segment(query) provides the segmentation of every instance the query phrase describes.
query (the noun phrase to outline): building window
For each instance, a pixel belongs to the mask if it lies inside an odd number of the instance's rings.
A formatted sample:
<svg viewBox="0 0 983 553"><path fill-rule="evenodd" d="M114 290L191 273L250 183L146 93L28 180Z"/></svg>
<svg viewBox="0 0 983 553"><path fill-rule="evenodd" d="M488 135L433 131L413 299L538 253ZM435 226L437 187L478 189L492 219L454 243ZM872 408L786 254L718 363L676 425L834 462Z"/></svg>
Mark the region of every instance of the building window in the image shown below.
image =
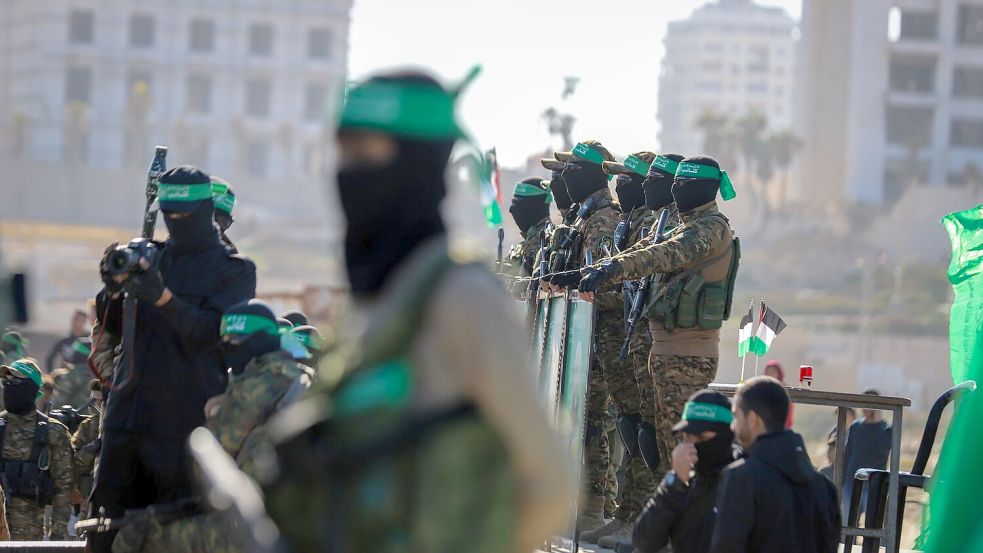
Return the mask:
<svg viewBox="0 0 983 553"><path fill-rule="evenodd" d="M902 11L900 25L900 40L933 40L937 38L938 18L936 12L920 12Z"/></svg>
<svg viewBox="0 0 983 553"><path fill-rule="evenodd" d="M208 20L196 19L191 21L190 30L190 50L194 52L205 53L214 51L215 27L214 22Z"/></svg>
<svg viewBox="0 0 983 553"><path fill-rule="evenodd" d="M956 67L954 72L953 85L953 96L959 98L983 98L983 67Z"/></svg>
<svg viewBox="0 0 983 553"><path fill-rule="evenodd" d="M269 166L269 156L270 146L267 142L260 140L250 140L246 146L246 166L251 175L261 177L268 176Z"/></svg>
<svg viewBox="0 0 983 553"><path fill-rule="evenodd" d="M254 24L250 26L249 35L249 50L251 55L258 56L268 56L272 55L273 47L273 29L272 25L266 24Z"/></svg>
<svg viewBox="0 0 983 553"><path fill-rule="evenodd" d="M331 34L329 30L325 29L312 29L308 31L307 51L308 57L312 59L322 60L326 60L330 58L331 50Z"/></svg>
<svg viewBox="0 0 983 553"><path fill-rule="evenodd" d="M891 59L889 68L890 90L897 92L932 93L934 89L936 62L935 58L929 57L902 57L896 56Z"/></svg>
<svg viewBox="0 0 983 553"><path fill-rule="evenodd" d="M763 73L768 71L769 65L769 48L766 46L753 46L749 48L749 60L747 66L747 70L752 73Z"/></svg>
<svg viewBox="0 0 983 553"><path fill-rule="evenodd" d="M320 121L324 118L328 93L328 89L326 85L321 83L309 83L306 86L305 97L304 119L311 122L316 122Z"/></svg>
<svg viewBox="0 0 983 553"><path fill-rule="evenodd" d="M950 129L950 141L952 146L975 148L983 148L983 119L975 119L960 118L953 119Z"/></svg>
<svg viewBox="0 0 983 553"><path fill-rule="evenodd" d="M69 104L77 102L88 105L91 101L91 97L92 77L90 68L82 66L70 66L66 68L65 98L65 102Z"/></svg>
<svg viewBox="0 0 983 553"><path fill-rule="evenodd" d="M967 45L983 45L983 5L972 5L964 4L959 7L959 14L957 20L957 43Z"/></svg>
<svg viewBox="0 0 983 553"><path fill-rule="evenodd" d="M203 114L211 111L212 87L211 77L205 74L193 74L188 76L187 87L186 110L192 113L199 113Z"/></svg>
<svg viewBox="0 0 983 553"><path fill-rule="evenodd" d="M918 148L930 146L934 113L932 108L889 106L886 109L886 138L889 143L904 146Z"/></svg>
<svg viewBox="0 0 983 553"><path fill-rule="evenodd" d="M69 42L73 44L92 44L94 41L94 13L90 10L84 10L72 9L69 14L69 23L68 34Z"/></svg>
<svg viewBox="0 0 983 553"><path fill-rule="evenodd" d="M269 79L250 79L246 84L246 111L249 116L264 118L270 116L271 94L271 85Z"/></svg>
<svg viewBox="0 0 983 553"><path fill-rule="evenodd" d="M763 81L751 81L746 84L746 92L751 93L757 94L766 93L768 89L767 83Z"/></svg>
<svg viewBox="0 0 983 553"><path fill-rule="evenodd" d="M129 43L131 47L144 48L149 48L154 45L155 37L155 22L153 16L142 14L135 14L130 17L129 26Z"/></svg>

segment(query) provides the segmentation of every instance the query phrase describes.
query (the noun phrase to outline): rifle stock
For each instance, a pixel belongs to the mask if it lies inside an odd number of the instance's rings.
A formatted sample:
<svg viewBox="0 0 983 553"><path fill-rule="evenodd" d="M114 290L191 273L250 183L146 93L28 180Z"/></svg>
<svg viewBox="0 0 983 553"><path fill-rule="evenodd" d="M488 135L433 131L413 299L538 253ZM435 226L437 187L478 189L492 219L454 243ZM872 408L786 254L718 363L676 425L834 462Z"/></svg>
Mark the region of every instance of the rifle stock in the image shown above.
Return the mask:
<svg viewBox="0 0 983 553"><path fill-rule="evenodd" d="M639 280L635 290L626 330L626 336L619 354L620 361L626 360L629 352L631 338L641 318L647 299L647 293L650 280L648 276ZM665 228L668 221L669 213L669 209L663 209L660 216L656 229L656 235L653 242L657 244L665 240Z"/></svg>

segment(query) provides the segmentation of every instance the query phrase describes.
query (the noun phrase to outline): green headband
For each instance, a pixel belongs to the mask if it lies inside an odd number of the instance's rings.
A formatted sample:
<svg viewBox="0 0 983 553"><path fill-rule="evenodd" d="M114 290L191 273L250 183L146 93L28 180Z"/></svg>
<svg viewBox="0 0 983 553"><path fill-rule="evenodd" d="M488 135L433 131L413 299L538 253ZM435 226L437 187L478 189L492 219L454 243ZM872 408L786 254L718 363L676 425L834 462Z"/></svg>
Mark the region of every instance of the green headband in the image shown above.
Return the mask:
<svg viewBox="0 0 983 553"><path fill-rule="evenodd" d="M5 334L2 338L2 342L12 345L19 346L23 346L29 343L26 339L20 338L16 335L12 334Z"/></svg>
<svg viewBox="0 0 983 553"><path fill-rule="evenodd" d="M215 208L228 214L231 214L236 203L236 199L234 195L227 192L225 192L212 197Z"/></svg>
<svg viewBox="0 0 983 553"><path fill-rule="evenodd" d="M277 335L279 332L276 322L260 315L250 314L227 314L222 317L220 331L222 335L249 335L258 332L265 332L272 335Z"/></svg>
<svg viewBox="0 0 983 553"><path fill-rule="evenodd" d="M725 407L714 404L698 402L686 402L682 416L683 420L690 421L702 421L729 424L733 421L733 415L731 411Z"/></svg>
<svg viewBox="0 0 983 553"><path fill-rule="evenodd" d="M92 348L77 340L72 344L72 349L76 352L83 355L87 356L91 354L91 349Z"/></svg>
<svg viewBox="0 0 983 553"><path fill-rule="evenodd" d="M651 165L635 155L630 155L624 160L623 165L628 169L642 176L646 176Z"/></svg>
<svg viewBox="0 0 983 553"><path fill-rule="evenodd" d="M682 162L678 166L674 176L678 177L704 179L715 179L719 180L721 197L726 201L733 199L736 195L732 184L726 172L711 166L688 162Z"/></svg>
<svg viewBox="0 0 983 553"><path fill-rule="evenodd" d="M347 93L341 115L340 128L360 128L377 130L396 135L427 139L462 138L463 134L455 120L455 95L441 88L401 82L371 80L351 88Z"/></svg>
<svg viewBox="0 0 983 553"><path fill-rule="evenodd" d="M516 183L516 186L513 195L515 197L532 197L543 196L547 204L552 203L552 194L547 190L535 185L523 182Z"/></svg>
<svg viewBox="0 0 983 553"><path fill-rule="evenodd" d="M17 360L8 365L10 368L15 370L31 380L40 388L42 385L42 379L40 371L32 365L21 360ZM41 397L42 393L39 389L37 397Z"/></svg>
<svg viewBox="0 0 983 553"><path fill-rule="evenodd" d="M671 176L675 175L677 171L679 163L665 156L657 155L651 166Z"/></svg>
<svg viewBox="0 0 983 553"><path fill-rule="evenodd" d="M228 191L229 187L228 183L218 182L212 179L211 184L211 192L213 196L217 196L225 193Z"/></svg>
<svg viewBox="0 0 983 553"><path fill-rule="evenodd" d="M177 202L195 202L210 199L212 196L212 183L183 184L160 183L159 187L158 196L158 201Z"/></svg>
<svg viewBox="0 0 983 553"><path fill-rule="evenodd" d="M590 162L600 165L605 161L607 161L604 155L598 150L584 143L578 143L573 149L571 153L577 157Z"/></svg>
<svg viewBox="0 0 983 553"><path fill-rule="evenodd" d="M293 332L294 337L298 339L309 351L320 351L324 345L324 339L314 334L299 332Z"/></svg>

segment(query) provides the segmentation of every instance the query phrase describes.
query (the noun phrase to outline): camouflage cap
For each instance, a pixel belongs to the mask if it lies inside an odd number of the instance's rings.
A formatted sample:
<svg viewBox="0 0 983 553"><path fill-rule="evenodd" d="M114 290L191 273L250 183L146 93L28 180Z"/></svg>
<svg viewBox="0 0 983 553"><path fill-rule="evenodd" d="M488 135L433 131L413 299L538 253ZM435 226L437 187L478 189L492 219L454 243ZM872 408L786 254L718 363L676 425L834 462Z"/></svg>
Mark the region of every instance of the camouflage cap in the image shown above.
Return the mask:
<svg viewBox="0 0 983 553"><path fill-rule="evenodd" d="M640 151L630 155L622 162L618 162L606 161L602 163L602 167L605 172L612 175L621 174L633 174L640 175L644 177L647 173L649 167L654 160L656 156L653 152L645 151Z"/></svg>
<svg viewBox="0 0 983 553"><path fill-rule="evenodd" d="M558 160L563 162L586 161L601 165L605 161L615 161L614 157L599 141L593 140L587 140L579 143L569 152L555 152L554 157Z"/></svg>
<svg viewBox="0 0 983 553"><path fill-rule="evenodd" d="M543 166L545 168L552 171L562 171L564 168L564 163L555 159L545 158L541 158L541 163Z"/></svg>

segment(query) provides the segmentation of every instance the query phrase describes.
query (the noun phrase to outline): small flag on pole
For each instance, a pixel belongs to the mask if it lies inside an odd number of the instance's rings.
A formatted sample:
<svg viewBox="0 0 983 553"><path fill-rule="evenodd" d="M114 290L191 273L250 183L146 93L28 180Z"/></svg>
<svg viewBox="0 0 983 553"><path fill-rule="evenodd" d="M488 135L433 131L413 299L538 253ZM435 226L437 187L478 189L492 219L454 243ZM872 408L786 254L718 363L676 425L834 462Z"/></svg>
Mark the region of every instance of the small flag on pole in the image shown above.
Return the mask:
<svg viewBox="0 0 983 553"><path fill-rule="evenodd" d="M502 225L501 204L501 192L500 179L496 151L492 148L484 157L482 161L482 171L479 179L480 195L486 221L489 227L496 227Z"/></svg>
<svg viewBox="0 0 983 553"><path fill-rule="evenodd" d="M751 344L753 337L753 303L749 307L747 314L741 319L739 331L738 356L743 358L751 349Z"/></svg>
<svg viewBox="0 0 983 553"><path fill-rule="evenodd" d="M759 357L765 355L769 350L773 341L787 326L778 314L766 306L763 300L760 304L760 316L759 323L756 334L751 340L750 351Z"/></svg>

